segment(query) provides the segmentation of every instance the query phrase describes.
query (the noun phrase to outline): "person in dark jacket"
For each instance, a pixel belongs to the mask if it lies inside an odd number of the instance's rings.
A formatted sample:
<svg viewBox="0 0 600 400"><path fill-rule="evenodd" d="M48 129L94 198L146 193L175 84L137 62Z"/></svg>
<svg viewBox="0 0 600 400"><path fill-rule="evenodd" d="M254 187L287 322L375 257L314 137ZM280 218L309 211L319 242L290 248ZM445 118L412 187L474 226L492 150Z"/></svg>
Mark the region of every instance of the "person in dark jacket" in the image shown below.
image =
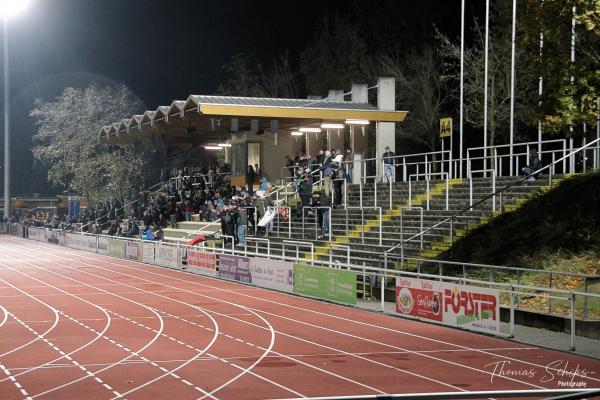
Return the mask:
<svg viewBox="0 0 600 400"><path fill-rule="evenodd" d="M246 176L246 181L248 189L248 192L251 193L253 192L253 185L256 179L256 173L252 165L249 165L248 168Z"/></svg>
<svg viewBox="0 0 600 400"><path fill-rule="evenodd" d="M384 177L387 177L388 181L395 181L395 153L391 151L389 147L386 146L385 151L383 155L384 171Z"/></svg>

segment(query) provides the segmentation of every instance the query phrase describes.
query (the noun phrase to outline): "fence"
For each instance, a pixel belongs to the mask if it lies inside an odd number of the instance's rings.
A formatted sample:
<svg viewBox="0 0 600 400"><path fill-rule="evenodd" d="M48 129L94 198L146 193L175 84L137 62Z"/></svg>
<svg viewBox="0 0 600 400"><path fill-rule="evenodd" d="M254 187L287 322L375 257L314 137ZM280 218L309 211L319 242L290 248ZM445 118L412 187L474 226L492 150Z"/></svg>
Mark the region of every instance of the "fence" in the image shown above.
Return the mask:
<svg viewBox="0 0 600 400"><path fill-rule="evenodd" d="M515 311L525 309L524 298L539 298L553 301L553 307L549 310L560 315L562 307L567 309L566 317L570 320L570 336L569 348L575 349L576 317L581 314L582 306L600 310L600 295L572 290L563 290L552 286L540 287L496 280L485 279L465 273L461 276L444 275L444 268L457 267L452 263L445 263L436 274L421 267L415 272L353 265L346 263L300 258L300 248L311 248L310 255L314 254L313 242L287 241L283 246L295 248L295 255L287 258L284 250L282 255L271 254L269 259L255 257L255 252L223 247L190 246L60 231L12 224L8 230L12 235L55 244L76 249L147 263L173 269L179 269L203 275L213 276L266 288L340 302L353 304L358 302L357 284L362 283L364 299L367 280L380 282L380 302L382 310L406 317L444 323L423 315L413 315L402 312L401 292L408 279L415 279L419 282L444 282L444 295L457 290L476 294L479 304L478 314L471 314L461 311L455 317L456 326L466 329L487 332L502 336L514 336ZM508 309L510 313L508 328L500 324L498 311L494 314L481 300L485 298ZM489 321L496 331L482 329L472 323L490 319L490 315L496 315ZM386 291L393 290L393 301L386 301ZM565 274L554 272L545 272L554 279ZM433 311L438 309L433 300L420 303L431 305ZM363 302L358 305L371 309L374 303ZM472 264L480 268L501 268ZM521 268L521 275L532 271ZM456 289L450 290L447 285L453 285ZM495 272L487 274L494 278ZM464 264L465 272L469 264Z"/></svg>

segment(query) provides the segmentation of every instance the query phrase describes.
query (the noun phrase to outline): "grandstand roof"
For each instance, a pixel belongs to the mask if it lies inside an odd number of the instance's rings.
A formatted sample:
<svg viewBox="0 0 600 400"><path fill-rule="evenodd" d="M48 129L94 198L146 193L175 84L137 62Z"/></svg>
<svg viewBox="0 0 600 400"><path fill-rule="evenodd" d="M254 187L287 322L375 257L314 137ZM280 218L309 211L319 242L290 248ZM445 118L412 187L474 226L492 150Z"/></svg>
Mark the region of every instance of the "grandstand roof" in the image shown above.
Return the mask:
<svg viewBox="0 0 600 400"><path fill-rule="evenodd" d="M192 95L186 100L175 100L168 106L160 106L155 110L151 110L100 128L99 135L102 142L109 143L149 142L159 140L177 143L204 143L221 140L232 132L265 130L272 131L284 131L297 129L301 127L318 126L323 122L343 122L347 119L359 119L386 122L402 122L408 112L402 111L383 111L370 104L326 99L319 100L216 96Z"/></svg>

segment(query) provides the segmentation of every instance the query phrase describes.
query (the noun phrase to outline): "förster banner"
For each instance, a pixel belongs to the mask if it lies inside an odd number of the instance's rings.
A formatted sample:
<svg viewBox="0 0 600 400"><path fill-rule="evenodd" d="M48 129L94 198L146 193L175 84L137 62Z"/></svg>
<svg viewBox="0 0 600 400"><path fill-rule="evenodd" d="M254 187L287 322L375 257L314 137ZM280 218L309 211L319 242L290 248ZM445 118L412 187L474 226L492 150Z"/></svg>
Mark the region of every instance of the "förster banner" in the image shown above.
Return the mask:
<svg viewBox="0 0 600 400"><path fill-rule="evenodd" d="M494 289L463 285L445 282L403 277L396 277L396 311L401 314L439 322L450 326L496 334L500 332L499 291Z"/></svg>

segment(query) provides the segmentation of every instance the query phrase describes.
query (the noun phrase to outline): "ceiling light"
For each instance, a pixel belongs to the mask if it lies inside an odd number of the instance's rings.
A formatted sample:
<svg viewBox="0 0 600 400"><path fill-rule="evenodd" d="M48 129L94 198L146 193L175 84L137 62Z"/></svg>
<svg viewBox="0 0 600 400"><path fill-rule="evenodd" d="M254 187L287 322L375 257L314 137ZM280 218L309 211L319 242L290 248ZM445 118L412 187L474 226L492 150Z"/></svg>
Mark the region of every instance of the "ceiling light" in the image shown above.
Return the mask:
<svg viewBox="0 0 600 400"><path fill-rule="evenodd" d="M321 128L326 129L343 129L344 127L344 125L340 123L322 123L321 126Z"/></svg>
<svg viewBox="0 0 600 400"><path fill-rule="evenodd" d="M351 125L369 125L370 123L370 121L368 120L356 119L347 119L345 122L346 124Z"/></svg>
<svg viewBox="0 0 600 400"><path fill-rule="evenodd" d="M306 133L306 132L313 133L317 133L321 132L321 128L313 127L302 127L298 130L301 132Z"/></svg>
<svg viewBox="0 0 600 400"><path fill-rule="evenodd" d="M221 148L226 147L230 147L232 146L231 143L219 143L218 146L219 147Z"/></svg>
<svg viewBox="0 0 600 400"><path fill-rule="evenodd" d="M298 131L294 131L290 133L292 134L290 135L295 136L301 136L305 133Z"/></svg>
<svg viewBox="0 0 600 400"><path fill-rule="evenodd" d="M218 146L204 146L204 149L207 150L221 150L222 148Z"/></svg>

